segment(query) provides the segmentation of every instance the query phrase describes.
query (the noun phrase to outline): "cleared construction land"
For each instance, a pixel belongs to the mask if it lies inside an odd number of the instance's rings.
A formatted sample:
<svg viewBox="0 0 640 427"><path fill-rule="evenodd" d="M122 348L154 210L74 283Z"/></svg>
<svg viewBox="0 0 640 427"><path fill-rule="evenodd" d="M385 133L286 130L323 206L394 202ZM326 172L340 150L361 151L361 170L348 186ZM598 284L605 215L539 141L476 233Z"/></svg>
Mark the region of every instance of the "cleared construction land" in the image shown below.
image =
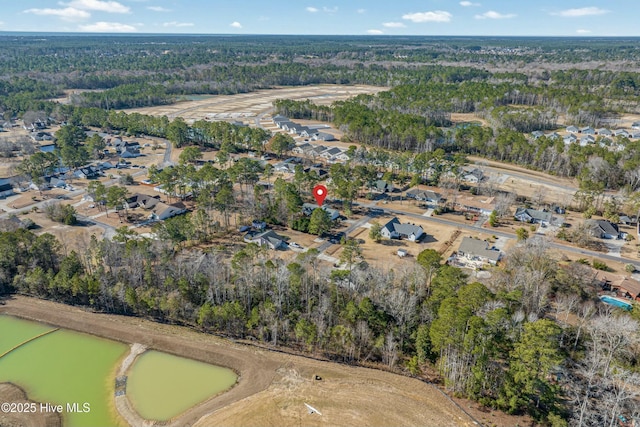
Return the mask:
<svg viewBox="0 0 640 427"><path fill-rule="evenodd" d="M181 101L175 104L124 110L128 113L135 112L155 116L166 116L171 119L181 117L188 121L205 120L235 120L239 121L256 116L271 109L273 101L280 99L303 100L308 99L318 105L329 105L336 101L344 100L362 94L373 94L389 89L384 87L361 85L348 86L344 85L318 85L314 86L296 86L262 90L243 94L202 96L197 99Z"/></svg>

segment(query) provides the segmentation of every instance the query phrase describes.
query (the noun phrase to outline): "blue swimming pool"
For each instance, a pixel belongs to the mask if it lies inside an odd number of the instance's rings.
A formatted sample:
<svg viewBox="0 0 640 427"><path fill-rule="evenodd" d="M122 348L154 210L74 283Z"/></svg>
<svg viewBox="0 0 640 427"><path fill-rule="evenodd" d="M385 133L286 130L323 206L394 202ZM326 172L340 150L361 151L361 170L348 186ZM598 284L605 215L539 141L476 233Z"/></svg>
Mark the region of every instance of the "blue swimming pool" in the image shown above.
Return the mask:
<svg viewBox="0 0 640 427"><path fill-rule="evenodd" d="M619 299L607 296L601 296L600 298L604 303L618 307L628 311L632 310L632 304Z"/></svg>

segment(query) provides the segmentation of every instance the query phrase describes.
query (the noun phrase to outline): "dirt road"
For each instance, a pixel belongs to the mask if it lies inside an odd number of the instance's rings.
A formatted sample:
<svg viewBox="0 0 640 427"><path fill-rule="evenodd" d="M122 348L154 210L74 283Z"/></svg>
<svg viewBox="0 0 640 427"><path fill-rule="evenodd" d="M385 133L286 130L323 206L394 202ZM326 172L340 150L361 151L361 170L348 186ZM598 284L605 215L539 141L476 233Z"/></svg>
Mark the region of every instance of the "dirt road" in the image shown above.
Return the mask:
<svg viewBox="0 0 640 427"><path fill-rule="evenodd" d="M170 425L277 425L281 426L308 425L367 425L472 426L473 421L434 387L421 381L381 371L314 360L261 349L193 331L187 328L161 324L138 318L94 313L78 308L26 297L13 296L0 306L0 313L38 321L127 343L139 343L150 348L230 368L239 374L238 384L229 391L206 401L192 408L172 421ZM303 403L308 403L318 409L323 415L309 414ZM323 379L315 380L317 374Z"/></svg>

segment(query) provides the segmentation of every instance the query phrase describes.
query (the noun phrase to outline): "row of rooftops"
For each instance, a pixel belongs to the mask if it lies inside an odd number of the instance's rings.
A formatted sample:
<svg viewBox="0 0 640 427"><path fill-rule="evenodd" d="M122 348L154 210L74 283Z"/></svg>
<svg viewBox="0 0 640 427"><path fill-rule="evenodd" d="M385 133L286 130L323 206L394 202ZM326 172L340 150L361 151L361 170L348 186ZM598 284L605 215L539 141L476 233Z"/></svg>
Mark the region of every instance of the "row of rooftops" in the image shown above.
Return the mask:
<svg viewBox="0 0 640 427"><path fill-rule="evenodd" d="M296 134L302 137L311 138L315 140L330 141L336 139L333 135L296 123L284 116L280 115L277 115L272 118L273 123L279 128L292 134Z"/></svg>

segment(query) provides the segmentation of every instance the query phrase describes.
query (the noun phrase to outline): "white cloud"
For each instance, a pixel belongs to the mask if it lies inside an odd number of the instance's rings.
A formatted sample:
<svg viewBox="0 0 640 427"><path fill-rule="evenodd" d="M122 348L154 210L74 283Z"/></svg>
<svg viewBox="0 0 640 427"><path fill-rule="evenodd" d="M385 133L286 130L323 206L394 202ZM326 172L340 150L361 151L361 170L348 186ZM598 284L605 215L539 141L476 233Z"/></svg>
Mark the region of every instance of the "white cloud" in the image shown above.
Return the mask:
<svg viewBox="0 0 640 427"><path fill-rule="evenodd" d="M406 26L404 23L400 22L387 22L382 24L384 27L391 28L405 28Z"/></svg>
<svg viewBox="0 0 640 427"><path fill-rule="evenodd" d="M611 12L607 10L596 7L585 7L583 8L577 8L564 10L559 12L551 13L552 15L556 15L564 17L577 17L598 15L602 15Z"/></svg>
<svg viewBox="0 0 640 427"><path fill-rule="evenodd" d="M479 3L474 3L470 1L460 1L460 3L459 4L464 7L478 7L482 5Z"/></svg>
<svg viewBox="0 0 640 427"><path fill-rule="evenodd" d="M170 12L173 10L165 8L161 6L148 6L147 9L157 12Z"/></svg>
<svg viewBox="0 0 640 427"><path fill-rule="evenodd" d="M324 5L323 10L324 12L329 13L336 13L338 11L338 7L337 6L331 7L333 8L329 8L325 6Z"/></svg>
<svg viewBox="0 0 640 427"><path fill-rule="evenodd" d="M68 3L62 3L60 4L78 9L104 12L113 13L130 13L130 8L116 1L87 0L73 0Z"/></svg>
<svg viewBox="0 0 640 427"><path fill-rule="evenodd" d="M96 23L84 25L80 25L78 28L82 31L89 32L104 32L108 33L123 32L125 33L130 32L136 32L136 28L134 26L115 22L96 22Z"/></svg>
<svg viewBox="0 0 640 427"><path fill-rule="evenodd" d="M242 26L238 21L234 21L234 22L230 24L231 27L239 29L243 27Z"/></svg>
<svg viewBox="0 0 640 427"><path fill-rule="evenodd" d="M315 13L319 11L320 10L314 7L310 6L308 7L306 7L306 11L311 13Z"/></svg>
<svg viewBox="0 0 640 427"><path fill-rule="evenodd" d="M515 14L502 14L498 12L494 11L488 11L484 13L479 15L475 15L476 20L477 19L507 19L512 18L518 16Z"/></svg>
<svg viewBox="0 0 640 427"><path fill-rule="evenodd" d="M367 30L367 34L374 35L380 35L384 34L384 32L380 30L376 29L369 29L371 30Z"/></svg>
<svg viewBox="0 0 640 427"><path fill-rule="evenodd" d="M361 9L363 8L359 9L358 8L357 13L362 14L364 14L366 11L366 9Z"/></svg>
<svg viewBox="0 0 640 427"><path fill-rule="evenodd" d="M579 34L588 34L592 32L591 30L585 29L580 29L576 30L576 33Z"/></svg>
<svg viewBox="0 0 640 427"><path fill-rule="evenodd" d="M414 13L409 13L402 16L403 19L412 21L416 23L431 22L451 22L452 14L446 11L437 10L435 11L422 12Z"/></svg>
<svg viewBox="0 0 640 427"><path fill-rule="evenodd" d="M184 22L170 21L172 22L166 22L161 25L164 27L173 27L177 28L184 27L192 27L196 24L192 23Z"/></svg>
<svg viewBox="0 0 640 427"><path fill-rule="evenodd" d="M24 13L30 13L41 16L56 16L66 21L75 21L87 19L91 17L91 15L89 12L71 7L65 7L67 8L59 9L46 8L42 9L34 8L25 10Z"/></svg>

